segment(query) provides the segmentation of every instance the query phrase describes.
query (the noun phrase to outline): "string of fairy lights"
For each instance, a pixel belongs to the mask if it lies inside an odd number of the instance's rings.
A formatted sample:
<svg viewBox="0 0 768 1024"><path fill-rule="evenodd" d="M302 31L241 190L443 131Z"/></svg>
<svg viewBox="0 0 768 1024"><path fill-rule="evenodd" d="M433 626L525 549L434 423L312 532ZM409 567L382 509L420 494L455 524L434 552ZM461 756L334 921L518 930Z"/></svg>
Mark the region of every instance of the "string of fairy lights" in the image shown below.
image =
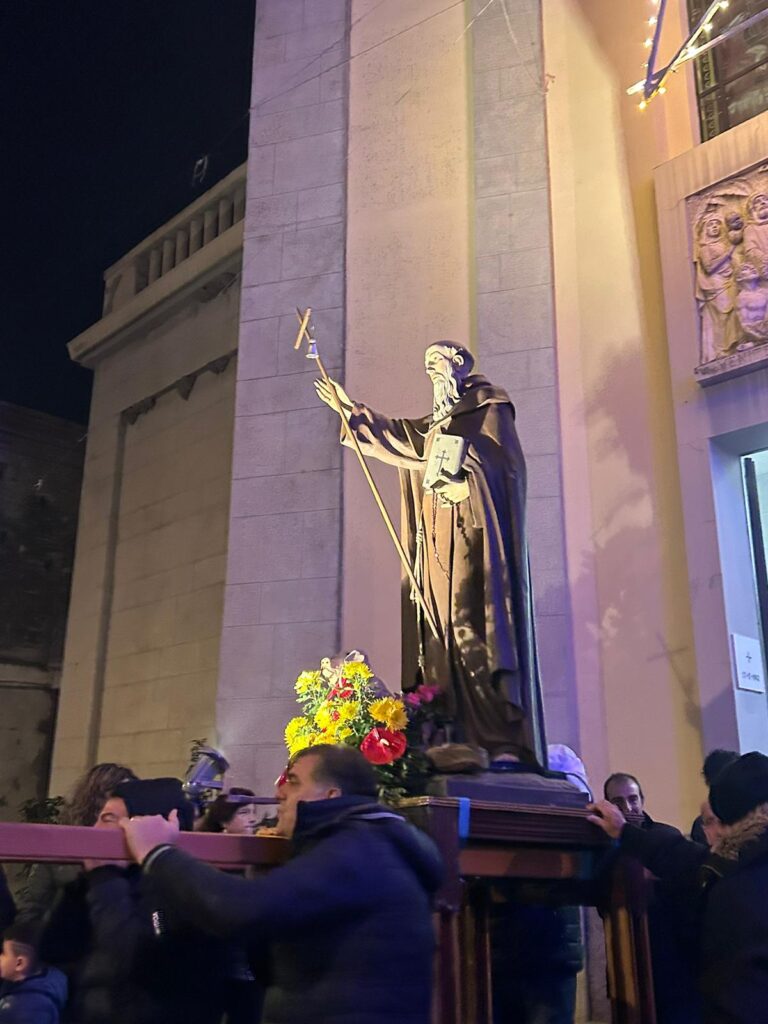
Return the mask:
<svg viewBox="0 0 768 1024"><path fill-rule="evenodd" d="M667 78L686 63L713 48L728 38L747 29L768 15L768 6L750 17L727 26L719 27L720 19L730 6L729 0L712 0L694 27L667 64L657 69L656 63L663 26L667 0L648 0L652 10L647 20L648 33L644 41L644 47L650 51L647 61L642 64L646 76L627 89L628 96L642 95L638 105L640 110L645 110L652 99L667 92Z"/></svg>

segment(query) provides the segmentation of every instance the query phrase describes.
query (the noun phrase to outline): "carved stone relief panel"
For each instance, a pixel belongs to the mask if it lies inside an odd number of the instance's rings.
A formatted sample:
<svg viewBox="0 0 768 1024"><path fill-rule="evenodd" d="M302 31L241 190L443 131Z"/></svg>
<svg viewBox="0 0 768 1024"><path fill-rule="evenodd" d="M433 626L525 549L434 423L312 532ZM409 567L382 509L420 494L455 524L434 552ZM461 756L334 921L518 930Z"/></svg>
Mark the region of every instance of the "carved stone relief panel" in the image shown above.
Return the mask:
<svg viewBox="0 0 768 1024"><path fill-rule="evenodd" d="M768 357L768 163L713 186L687 199L688 221L695 275L695 294L700 326L700 364L695 375L703 383L764 365L763 356Z"/></svg>

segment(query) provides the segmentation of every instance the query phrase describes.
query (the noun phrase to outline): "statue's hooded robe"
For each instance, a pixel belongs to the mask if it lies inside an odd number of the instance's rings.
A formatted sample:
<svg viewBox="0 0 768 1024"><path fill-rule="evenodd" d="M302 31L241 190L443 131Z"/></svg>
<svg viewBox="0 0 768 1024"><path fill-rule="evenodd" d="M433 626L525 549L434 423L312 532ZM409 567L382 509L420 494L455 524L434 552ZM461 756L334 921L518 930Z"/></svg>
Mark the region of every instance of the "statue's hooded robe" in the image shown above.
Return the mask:
<svg viewBox="0 0 768 1024"><path fill-rule="evenodd" d="M525 527L526 469L515 426L515 409L507 394L476 373L466 378L462 395L444 419L390 419L356 403L349 420L363 451L400 470L403 542L442 635L436 640L418 607L412 602L407 577L403 584L403 689L409 689L421 682L440 685L445 694L448 712L457 721L457 737L485 747L494 755L509 751L544 764L545 744ZM422 488L433 439L438 432L460 436L468 443L463 463L470 496L456 505L444 507L436 495Z"/></svg>

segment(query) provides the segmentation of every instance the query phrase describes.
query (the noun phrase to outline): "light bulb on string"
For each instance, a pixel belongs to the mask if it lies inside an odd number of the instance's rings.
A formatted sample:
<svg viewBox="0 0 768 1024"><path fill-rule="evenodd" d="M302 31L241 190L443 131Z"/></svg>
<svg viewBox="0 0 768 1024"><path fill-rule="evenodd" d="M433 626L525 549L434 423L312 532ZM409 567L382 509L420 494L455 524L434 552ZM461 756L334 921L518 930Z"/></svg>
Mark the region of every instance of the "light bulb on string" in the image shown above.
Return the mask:
<svg viewBox="0 0 768 1024"><path fill-rule="evenodd" d="M644 111L647 107L647 101L643 100L638 104L638 108L640 111Z"/></svg>
<svg viewBox="0 0 768 1024"><path fill-rule="evenodd" d="M644 46L647 48L651 47L653 42L652 38L646 38L644 42Z"/></svg>

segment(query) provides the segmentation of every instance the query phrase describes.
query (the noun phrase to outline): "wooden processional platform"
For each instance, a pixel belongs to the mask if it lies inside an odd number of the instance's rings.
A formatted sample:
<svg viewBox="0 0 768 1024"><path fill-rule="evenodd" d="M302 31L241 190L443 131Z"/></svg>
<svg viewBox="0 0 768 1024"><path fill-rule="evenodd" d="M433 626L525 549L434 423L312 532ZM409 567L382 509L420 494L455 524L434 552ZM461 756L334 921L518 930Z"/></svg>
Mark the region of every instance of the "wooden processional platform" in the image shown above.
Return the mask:
<svg viewBox="0 0 768 1024"><path fill-rule="evenodd" d="M634 861L611 857L611 842L586 820L584 808L541 806L448 796L414 798L403 803L403 814L433 837L445 859L446 877L435 907L438 941L433 1024L488 1024L492 1021L488 911L491 885L501 880L545 882L549 901L599 906L605 923L608 982L613 1024L655 1024L645 903L646 882L642 867ZM18 824L0 824L0 862L39 861L76 864L86 858L127 860L127 852L122 832L70 826ZM254 867L267 872L286 860L290 849L285 840L269 837L244 837L182 832L178 847L206 862L230 870Z"/></svg>

